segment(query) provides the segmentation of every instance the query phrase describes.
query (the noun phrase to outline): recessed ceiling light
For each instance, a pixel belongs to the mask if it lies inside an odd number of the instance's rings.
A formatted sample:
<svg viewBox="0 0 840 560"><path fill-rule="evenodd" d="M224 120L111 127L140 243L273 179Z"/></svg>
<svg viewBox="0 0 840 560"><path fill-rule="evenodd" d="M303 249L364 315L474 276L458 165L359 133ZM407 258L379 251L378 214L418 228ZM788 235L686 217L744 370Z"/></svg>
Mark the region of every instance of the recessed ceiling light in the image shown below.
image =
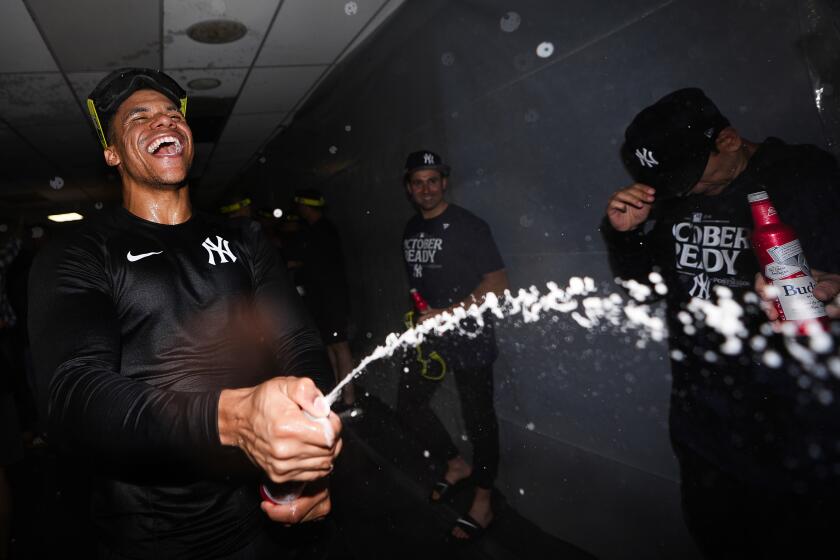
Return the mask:
<svg viewBox="0 0 840 560"><path fill-rule="evenodd" d="M278 219L282 217L283 216L283 212L282 209L278 208L275 208L272 213L274 217Z"/></svg>
<svg viewBox="0 0 840 560"><path fill-rule="evenodd" d="M192 80L187 83L189 89L198 90L208 90L216 88L221 84L221 81L215 78L205 77L203 78L197 78Z"/></svg>
<svg viewBox="0 0 840 560"><path fill-rule="evenodd" d="M200 43L215 44L221 44L233 42L241 38L246 34L247 30L246 26L239 22L228 20L208 20L191 25L187 30L187 35L192 39Z"/></svg>
<svg viewBox="0 0 840 560"><path fill-rule="evenodd" d="M52 221L57 222L64 222L82 220L83 216L81 214L74 212L69 213L49 215L48 214L47 218Z"/></svg>

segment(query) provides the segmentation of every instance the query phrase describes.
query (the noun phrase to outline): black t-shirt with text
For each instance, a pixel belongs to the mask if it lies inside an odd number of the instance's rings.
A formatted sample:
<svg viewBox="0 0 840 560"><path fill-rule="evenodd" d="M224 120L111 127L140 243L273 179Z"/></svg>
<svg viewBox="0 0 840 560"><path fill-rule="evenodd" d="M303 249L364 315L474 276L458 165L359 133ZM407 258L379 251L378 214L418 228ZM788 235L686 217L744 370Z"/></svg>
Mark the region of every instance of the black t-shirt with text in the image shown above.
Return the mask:
<svg viewBox="0 0 840 560"><path fill-rule="evenodd" d="M605 218L602 229L615 275L644 282L652 269L661 273L668 288L666 298L672 358L673 387L671 411L671 438L716 464L758 481L762 478L784 478L790 473L768 471L767 465L780 466L779 456L805 458L799 465L813 464L816 459L807 459L807 447L823 435L837 434L840 422L824 423L825 418L838 416L799 386L800 370L794 362L776 370L763 365L760 354L750 355L749 340L737 355L726 355L719 350L723 338L712 329L697 325L684 326L685 312L692 298L715 299L715 286L729 287L738 303L752 289L759 266L750 241L753 225L747 194L766 190L782 221L795 229L811 268L840 272L840 169L831 155L811 145L788 145L771 137L759 146L745 169L719 196L696 195L656 203L647 224L631 232L616 232ZM759 325L767 319L755 306L746 306L742 319L751 336L759 334ZM832 454L824 453L821 462Z"/></svg>
<svg viewBox="0 0 840 560"><path fill-rule="evenodd" d="M466 298L480 283L485 274L504 269L504 265L488 224L459 205L449 204L442 214L434 218L425 219L419 214L411 218L404 231L402 249L410 287L416 289L433 308L445 308ZM446 359L465 367L484 365L493 361L497 355L491 322L486 319L487 325L476 338L450 336L444 344L449 351L445 354ZM478 329L473 322L462 326L470 333Z"/></svg>

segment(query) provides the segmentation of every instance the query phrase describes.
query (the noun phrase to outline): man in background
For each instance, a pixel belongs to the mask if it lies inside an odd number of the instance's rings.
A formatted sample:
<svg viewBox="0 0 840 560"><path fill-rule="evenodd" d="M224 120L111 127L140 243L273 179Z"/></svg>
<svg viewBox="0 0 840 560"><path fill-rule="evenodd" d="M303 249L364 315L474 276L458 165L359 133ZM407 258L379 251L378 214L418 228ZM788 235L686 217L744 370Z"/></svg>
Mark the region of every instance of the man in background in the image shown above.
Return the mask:
<svg viewBox="0 0 840 560"><path fill-rule="evenodd" d="M296 213L307 225L303 233L302 260L302 270L298 272L303 278L304 300L313 317L326 346L336 381L342 381L353 370L353 360L348 340L348 323L350 312L349 295L339 232L324 214L326 201L322 193L314 189L299 189L295 194ZM345 407L351 407L356 399L353 383L348 383L343 389L342 400Z"/></svg>
<svg viewBox="0 0 840 560"><path fill-rule="evenodd" d="M791 361L784 369L768 368L746 351L733 356L721 352L722 337L703 324L693 324L687 307L692 298L714 299L717 288L727 288L739 303L751 290L759 266L750 243L752 220L747 194L766 190L784 222L796 230L810 265L823 270L840 270L840 221L840 172L834 157L812 145L790 145L771 137L760 144L744 139L699 88L688 88L672 92L639 113L627 128L621 156L635 183L617 191L609 198L602 230L616 277L646 282L653 270L665 280L673 382L670 415L671 440L681 468L683 508L689 529L706 558L749 558L805 557L825 543L840 512L840 482L835 441L840 432L836 409L818 402L816 394L799 385L799 379L811 376ZM747 306L744 320L751 335L758 335L763 316Z"/></svg>
<svg viewBox="0 0 840 560"><path fill-rule="evenodd" d="M403 237L403 256L410 284L428 303L431 308L421 311L420 321L428 320L444 312L481 303L489 292L501 297L508 286L504 264L487 223L465 209L445 200L450 169L434 151L420 151L409 154L404 168L404 189L418 212L406 225ZM474 331L475 338L450 333L441 338L439 351L452 371L457 386L468 436L473 445L472 466L463 458L439 419L428 405L440 382L409 374L403 375L399 385L398 411L413 433L430 448L436 457L447 459L446 473L433 489L430 500L439 502L471 480L475 483L474 498L468 511L463 513L452 529L452 537L462 540L472 540L481 536L493 520L491 497L499 460L498 424L493 401L493 366L497 353L494 331L490 320L482 327L469 320L461 328Z"/></svg>

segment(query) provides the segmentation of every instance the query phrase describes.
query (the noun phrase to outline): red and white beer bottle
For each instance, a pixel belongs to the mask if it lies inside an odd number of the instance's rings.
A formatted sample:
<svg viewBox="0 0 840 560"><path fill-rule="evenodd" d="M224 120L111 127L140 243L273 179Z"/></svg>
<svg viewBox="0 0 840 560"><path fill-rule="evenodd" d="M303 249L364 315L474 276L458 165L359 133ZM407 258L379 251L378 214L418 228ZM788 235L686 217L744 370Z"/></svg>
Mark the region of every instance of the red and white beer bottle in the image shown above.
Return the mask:
<svg viewBox="0 0 840 560"><path fill-rule="evenodd" d="M416 308L419 313L423 313L431 307L429 305L420 293L416 289L412 288L410 290L410 294Z"/></svg>
<svg viewBox="0 0 840 560"><path fill-rule="evenodd" d="M777 296L774 304L781 320L796 322L800 334L807 334L813 327L825 331L830 329L824 306L812 293L816 283L812 277L799 240L793 228L781 222L777 212L765 190L748 194L754 225L754 229L751 240L765 280L776 288Z"/></svg>

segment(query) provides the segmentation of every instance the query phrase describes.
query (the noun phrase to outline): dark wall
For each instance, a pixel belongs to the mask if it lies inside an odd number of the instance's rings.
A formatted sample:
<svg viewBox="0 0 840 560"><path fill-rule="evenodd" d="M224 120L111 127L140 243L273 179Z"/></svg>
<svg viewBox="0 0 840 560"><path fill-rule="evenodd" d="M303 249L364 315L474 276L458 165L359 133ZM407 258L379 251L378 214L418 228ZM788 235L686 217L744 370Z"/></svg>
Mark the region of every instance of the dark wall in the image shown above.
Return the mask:
<svg viewBox="0 0 840 560"><path fill-rule="evenodd" d="M825 143L806 62L803 58L800 3L792 0L617 0L429 1L409 0L387 25L322 86L292 126L269 146L266 162L251 171L248 179L270 188L278 201L300 184L322 188L330 203L329 213L342 232L353 299L356 350L360 357L399 325L409 301L399 245L403 226L413 211L400 184L405 154L418 148L438 151L453 165L450 199L482 216L492 227L515 289L589 274L605 291L615 291L598 228L609 193L630 183L617 155L626 126L637 111L675 88L701 86L745 137L757 141L774 134L790 142ZM614 332L589 333L563 317L556 321L527 324L507 319L500 324L501 354L496 370L497 404L502 423L503 453L500 483L523 511L532 514L544 528L615 558L633 539L656 538L664 548L685 542L674 491L677 474L667 437L669 381L664 346L638 347L635 337ZM638 531L613 543L571 512L590 511L607 522L627 523L627 513L641 512ZM379 365L360 382L392 403L397 372ZM442 391L438 402L453 430L461 430L452 394ZM576 482L608 497L595 506L572 488ZM541 42L553 43L554 53L545 59L535 53ZM517 30L505 32L511 10L522 20ZM645 499L635 485L652 484Z"/></svg>

